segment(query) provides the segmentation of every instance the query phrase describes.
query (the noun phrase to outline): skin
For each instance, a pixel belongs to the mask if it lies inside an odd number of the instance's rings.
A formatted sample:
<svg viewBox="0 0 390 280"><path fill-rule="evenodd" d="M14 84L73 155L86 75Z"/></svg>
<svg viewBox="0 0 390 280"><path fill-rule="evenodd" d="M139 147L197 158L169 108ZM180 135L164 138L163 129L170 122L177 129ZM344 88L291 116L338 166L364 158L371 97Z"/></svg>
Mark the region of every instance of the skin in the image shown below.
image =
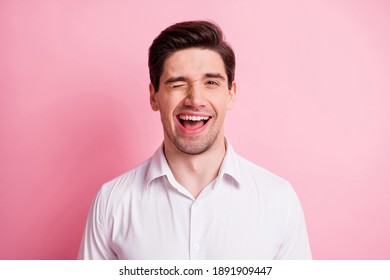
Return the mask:
<svg viewBox="0 0 390 280"><path fill-rule="evenodd" d="M159 92L155 91L153 85L149 84L151 108L155 111L159 111L164 131L164 154L176 180L182 185L196 198L206 186L216 178L226 152L223 126L225 117L226 111L232 109L236 95L236 83L232 82L232 87L228 89L228 82L223 60L217 52L208 49L190 48L175 52L165 61L163 73L160 78ZM207 123L199 129L186 129L179 121L178 115L188 115L208 117Z"/></svg>

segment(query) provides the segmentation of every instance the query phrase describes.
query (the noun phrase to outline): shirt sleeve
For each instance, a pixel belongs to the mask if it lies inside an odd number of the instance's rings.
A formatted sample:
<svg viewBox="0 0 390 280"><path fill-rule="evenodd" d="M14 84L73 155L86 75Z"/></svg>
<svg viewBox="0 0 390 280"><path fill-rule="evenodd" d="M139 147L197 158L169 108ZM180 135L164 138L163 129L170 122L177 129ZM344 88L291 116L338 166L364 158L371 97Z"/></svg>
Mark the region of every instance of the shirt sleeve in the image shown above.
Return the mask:
<svg viewBox="0 0 390 280"><path fill-rule="evenodd" d="M78 255L78 260L92 260L117 259L115 252L110 248L107 236L107 230L105 216L105 212L106 201L104 193L104 187L98 193L89 211L88 217Z"/></svg>
<svg viewBox="0 0 390 280"><path fill-rule="evenodd" d="M283 231L284 240L276 257L276 259L303 260L312 259L309 241L306 226L303 209L300 202L298 197L290 185L290 192L288 196L288 201L286 201L286 219L284 222L284 233Z"/></svg>

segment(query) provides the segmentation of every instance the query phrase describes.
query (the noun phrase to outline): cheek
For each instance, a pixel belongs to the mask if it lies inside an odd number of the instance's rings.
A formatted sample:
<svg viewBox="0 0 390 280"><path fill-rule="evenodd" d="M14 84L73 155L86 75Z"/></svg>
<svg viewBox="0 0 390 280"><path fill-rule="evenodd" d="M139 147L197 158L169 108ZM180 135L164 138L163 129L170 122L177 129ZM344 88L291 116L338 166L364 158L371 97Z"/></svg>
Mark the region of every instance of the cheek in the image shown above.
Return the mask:
<svg viewBox="0 0 390 280"><path fill-rule="evenodd" d="M166 114L172 116L173 116L174 113L176 109L181 103L183 99L181 99L178 97L174 98L165 99L161 105L163 107L161 107L165 113Z"/></svg>
<svg viewBox="0 0 390 280"><path fill-rule="evenodd" d="M165 123L172 122L172 124L174 120L174 116L173 111L175 109L167 106L169 105L165 104L161 104L162 106L160 108L160 116L162 121L167 122Z"/></svg>
<svg viewBox="0 0 390 280"><path fill-rule="evenodd" d="M210 102L210 103L214 109L218 114L224 114L225 111L231 109L232 105L232 104L228 99L224 98L220 98L213 100L213 102Z"/></svg>

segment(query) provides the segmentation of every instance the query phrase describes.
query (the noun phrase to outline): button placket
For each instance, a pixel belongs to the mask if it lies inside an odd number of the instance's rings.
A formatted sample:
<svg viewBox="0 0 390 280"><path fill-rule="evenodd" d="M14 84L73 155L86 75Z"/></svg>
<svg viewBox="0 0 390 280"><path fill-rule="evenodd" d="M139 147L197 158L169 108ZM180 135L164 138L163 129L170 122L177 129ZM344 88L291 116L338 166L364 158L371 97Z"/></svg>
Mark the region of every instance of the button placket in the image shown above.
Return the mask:
<svg viewBox="0 0 390 280"><path fill-rule="evenodd" d="M194 202L191 207L190 228L190 242L189 246L190 250L190 259L199 259L199 254L201 246L199 242L200 242L200 238L202 226L201 215L201 209L200 205L198 201L194 201Z"/></svg>

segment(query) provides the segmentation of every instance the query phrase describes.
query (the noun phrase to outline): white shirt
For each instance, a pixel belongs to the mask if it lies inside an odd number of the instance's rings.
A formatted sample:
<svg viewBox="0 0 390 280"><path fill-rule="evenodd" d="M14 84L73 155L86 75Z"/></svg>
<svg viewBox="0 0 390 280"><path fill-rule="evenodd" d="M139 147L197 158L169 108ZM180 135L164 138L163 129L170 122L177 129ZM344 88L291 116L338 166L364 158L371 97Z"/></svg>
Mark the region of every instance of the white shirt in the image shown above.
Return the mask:
<svg viewBox="0 0 390 280"><path fill-rule="evenodd" d="M103 185L91 207L79 253L78 259L311 259L311 255L303 212L296 194L288 182L239 156L226 140L228 148L217 178L201 192L196 199L182 186L176 181L168 165L161 146L153 156L131 171Z"/></svg>

